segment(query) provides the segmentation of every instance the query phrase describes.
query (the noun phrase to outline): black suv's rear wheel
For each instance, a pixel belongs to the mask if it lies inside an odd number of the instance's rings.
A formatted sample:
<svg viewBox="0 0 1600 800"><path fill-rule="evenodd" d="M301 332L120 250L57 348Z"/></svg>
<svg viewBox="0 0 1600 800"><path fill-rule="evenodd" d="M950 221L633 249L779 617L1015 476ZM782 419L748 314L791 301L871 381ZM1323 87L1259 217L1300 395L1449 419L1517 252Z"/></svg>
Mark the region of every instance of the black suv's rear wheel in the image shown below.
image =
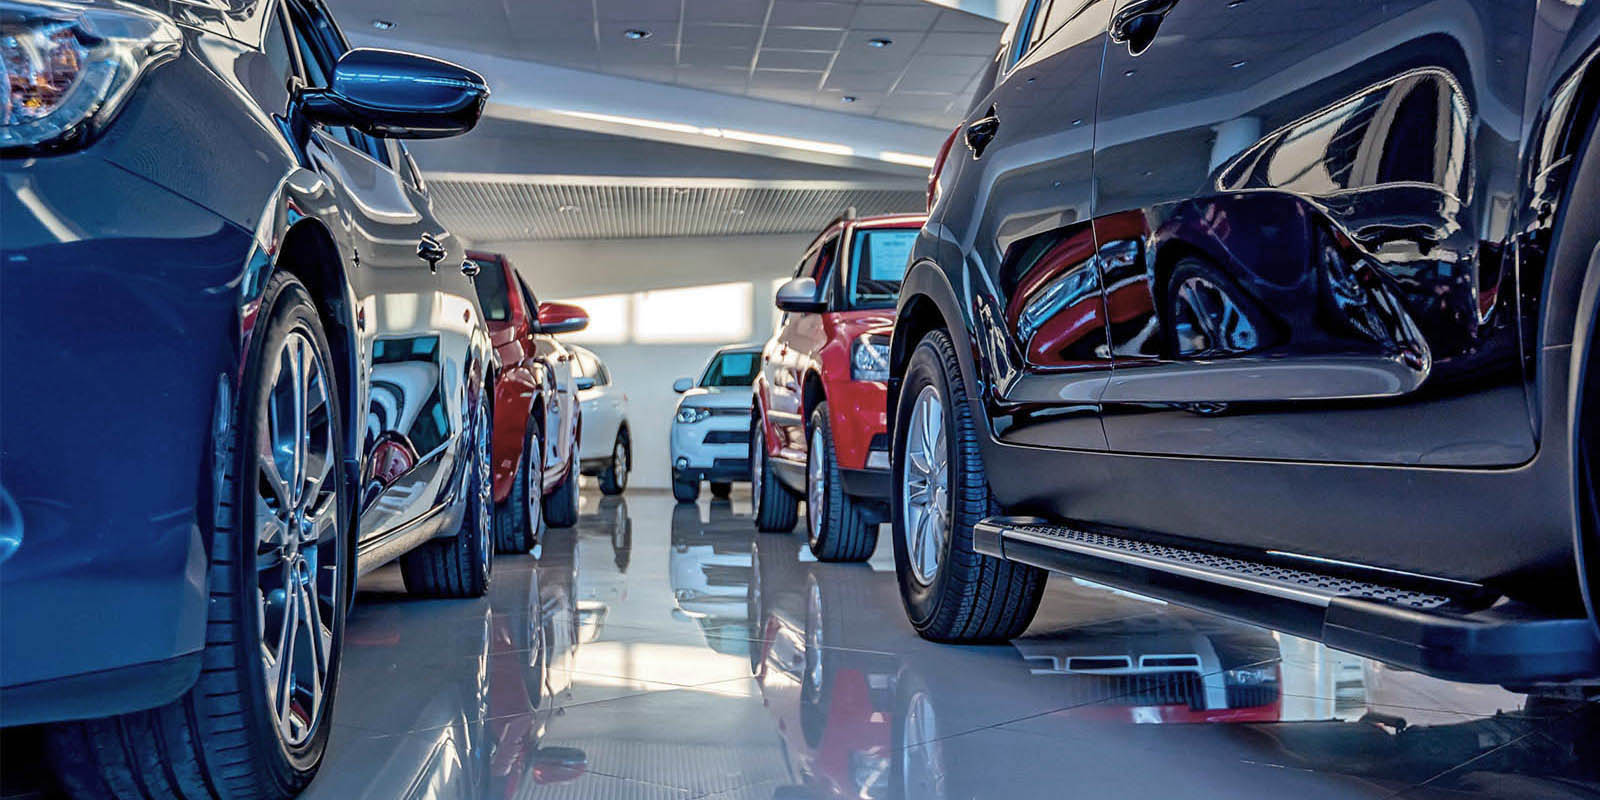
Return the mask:
<svg viewBox="0 0 1600 800"><path fill-rule="evenodd" d="M1019 635L1032 620L1044 588L1047 573L1037 568L976 553L971 543L974 524L999 510L990 493L975 428L952 342L943 330L935 330L923 338L912 354L897 402L892 471L892 509L896 568L903 603L913 627L926 639L959 642L1003 640Z"/></svg>
<svg viewBox="0 0 1600 800"><path fill-rule="evenodd" d="M219 469L220 512L212 535L207 641L199 681L177 701L153 710L52 726L47 736L50 755L64 788L77 798L286 798L299 792L313 777L325 751L342 647L351 575L350 497L340 473L345 451L333 362L317 311L305 286L286 272L270 278L262 297L262 316L244 372L229 451Z"/></svg>

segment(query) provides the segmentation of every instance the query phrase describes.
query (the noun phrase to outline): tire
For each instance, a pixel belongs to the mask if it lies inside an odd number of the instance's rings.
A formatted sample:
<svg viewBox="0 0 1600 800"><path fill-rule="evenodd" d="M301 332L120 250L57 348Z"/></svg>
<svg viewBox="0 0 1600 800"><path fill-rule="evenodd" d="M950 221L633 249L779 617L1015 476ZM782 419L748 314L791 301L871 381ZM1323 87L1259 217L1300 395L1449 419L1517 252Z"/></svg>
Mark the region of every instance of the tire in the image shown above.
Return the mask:
<svg viewBox="0 0 1600 800"><path fill-rule="evenodd" d="M552 528L567 528L577 524L579 513L579 480L577 468L577 448L574 442L571 462L561 484L543 500L543 513L546 524Z"/></svg>
<svg viewBox="0 0 1600 800"><path fill-rule="evenodd" d="M692 503L697 501L700 489L700 484L698 480L681 479L674 477L672 487L673 496L680 503Z"/></svg>
<svg viewBox="0 0 1600 800"><path fill-rule="evenodd" d="M506 500L497 506L495 513L495 551L502 554L528 553L539 543L545 528L542 508L543 442L536 421L530 418L522 454L511 491Z"/></svg>
<svg viewBox="0 0 1600 800"><path fill-rule="evenodd" d="M63 789L73 798L244 798L272 800L294 796L312 780L325 752L335 696L354 564L350 491L340 475L346 448L331 353L309 290L291 275L279 272L268 280L243 374L233 423L217 442L216 511L208 579L207 637L198 681L177 700L158 708L113 717L48 725L44 745ZM270 669L284 654L285 641L271 655L272 630L293 634L288 663L316 671L315 646L324 653L322 694L293 692L282 716L269 696ZM302 402L291 431L279 430L289 397L300 396L300 385L321 407ZM287 598L295 570L312 579L295 603L274 609L273 590ZM317 626L290 627L290 609L315 613ZM327 468L311 493L304 493L319 451ZM308 470L296 480L278 480L282 467ZM291 732L288 717L311 719ZM295 529L318 538L299 540L289 535ZM283 446L303 454L279 457ZM276 531L277 546L261 536Z"/></svg>
<svg viewBox="0 0 1600 800"><path fill-rule="evenodd" d="M629 437L626 428L619 430L613 448L612 455L607 465L598 477L599 488L604 495L613 496L621 494L625 491L631 466Z"/></svg>
<svg viewBox="0 0 1600 800"><path fill-rule="evenodd" d="M429 540L401 557L400 563L404 585L410 593L422 596L463 598L483 596L487 592L492 570L495 541L492 493L492 392L486 382L472 416L472 431L467 450L466 512L456 533L449 538Z"/></svg>
<svg viewBox="0 0 1600 800"><path fill-rule="evenodd" d="M1249 294L1222 270L1199 258L1188 257L1178 260L1167 277L1164 333L1167 358L1191 358L1232 355L1258 351L1276 343L1279 338L1272 319Z"/></svg>
<svg viewBox="0 0 1600 800"><path fill-rule="evenodd" d="M869 559L877 545L878 524L869 521L860 503L843 491L842 478L832 434L827 401L818 403L811 417L807 475L807 521L808 541L812 554L821 562L859 562Z"/></svg>
<svg viewBox="0 0 1600 800"><path fill-rule="evenodd" d="M721 500L726 500L731 496L732 486L731 482L710 482L710 488L713 498Z"/></svg>
<svg viewBox="0 0 1600 800"><path fill-rule="evenodd" d="M770 467L765 453L762 421L758 414L752 417L750 460L755 525L759 531L774 533L792 531L798 521L798 499L775 479L770 478Z"/></svg>
<svg viewBox="0 0 1600 800"><path fill-rule="evenodd" d="M984 642L1011 639L1026 629L1037 609L1048 574L1039 568L979 554L972 547L973 526L980 520L1001 511L990 492L974 423L952 341L942 329L927 334L913 352L898 398L892 460L892 521L896 568L901 597L911 624L926 639L949 642ZM933 476L917 481L929 489L921 495L931 500L918 506L910 483L918 468L908 463L908 441L919 424L915 407L925 402L920 415L932 437L918 461L934 464L928 475L943 475L942 490ZM913 548L906 532L913 505L918 509L917 520L928 519L923 547ZM912 562L913 552L930 557ZM940 538L935 524L942 523L945 534Z"/></svg>

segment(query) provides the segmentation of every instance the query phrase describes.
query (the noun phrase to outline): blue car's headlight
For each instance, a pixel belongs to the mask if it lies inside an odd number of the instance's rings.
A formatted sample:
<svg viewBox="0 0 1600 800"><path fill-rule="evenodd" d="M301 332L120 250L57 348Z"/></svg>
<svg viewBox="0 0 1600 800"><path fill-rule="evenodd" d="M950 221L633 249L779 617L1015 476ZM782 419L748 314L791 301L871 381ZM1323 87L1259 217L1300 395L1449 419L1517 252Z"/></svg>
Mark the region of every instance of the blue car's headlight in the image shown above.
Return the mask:
<svg viewBox="0 0 1600 800"><path fill-rule="evenodd" d="M8 90L0 102L0 153L11 155L81 146L93 138L114 117L145 70L177 55L182 45L182 34L174 22L152 11L110 0L76 4L0 0L0 73Z"/></svg>
<svg viewBox="0 0 1600 800"><path fill-rule="evenodd" d="M682 407L677 412L675 419L676 423L687 424L692 424L697 423L706 419L711 415L710 409L701 407Z"/></svg>

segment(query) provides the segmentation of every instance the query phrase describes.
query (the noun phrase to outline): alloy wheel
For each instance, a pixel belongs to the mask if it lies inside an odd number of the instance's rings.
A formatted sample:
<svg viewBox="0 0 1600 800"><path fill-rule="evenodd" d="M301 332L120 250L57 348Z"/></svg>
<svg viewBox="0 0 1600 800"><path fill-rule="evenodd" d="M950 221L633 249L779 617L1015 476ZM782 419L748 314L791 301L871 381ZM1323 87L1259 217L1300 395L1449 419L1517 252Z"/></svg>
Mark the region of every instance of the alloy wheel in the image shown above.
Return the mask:
<svg viewBox="0 0 1600 800"><path fill-rule="evenodd" d="M268 705L280 736L291 748L305 744L318 728L330 675L340 562L338 485L329 383L310 338L303 330L291 330L271 368L266 406L258 420L255 513L258 622Z"/></svg>
<svg viewBox="0 0 1600 800"><path fill-rule="evenodd" d="M488 405L491 401L487 392L480 402L474 445L474 453L475 487L477 506L475 513L482 562L485 577L491 572L494 551L492 458L490 442L491 419Z"/></svg>
<svg viewBox="0 0 1600 800"><path fill-rule="evenodd" d="M543 471L541 458L543 443L536 428L530 428L529 433L530 440L523 455L528 462L524 470L527 485L524 491L528 525L534 532L535 544L541 537L543 526L542 504L543 494Z"/></svg>
<svg viewBox="0 0 1600 800"><path fill-rule="evenodd" d="M1256 328L1228 291L1204 277L1190 276L1179 285L1176 294L1179 302L1177 325L1180 341L1186 345L1182 351L1186 354L1209 352L1249 352L1257 347L1259 338Z"/></svg>
<svg viewBox="0 0 1600 800"><path fill-rule="evenodd" d="M807 462L807 514L812 542L817 542L824 533L823 528L826 504L826 466L823 448L824 444L821 426L813 426Z"/></svg>
<svg viewBox="0 0 1600 800"><path fill-rule="evenodd" d="M613 471L618 488L625 486L629 468L627 450L620 437L614 444L613 455Z"/></svg>
<svg viewBox="0 0 1600 800"><path fill-rule="evenodd" d="M753 504L758 514L760 508L764 476L764 445L762 427L758 419L753 426L751 439L750 463Z"/></svg>
<svg viewBox="0 0 1600 800"><path fill-rule="evenodd" d="M949 533L951 505L947 438L943 402L939 392L933 385L922 387L914 402L906 434L905 473L906 488L902 506L907 550L913 575L923 585L930 585L938 574Z"/></svg>

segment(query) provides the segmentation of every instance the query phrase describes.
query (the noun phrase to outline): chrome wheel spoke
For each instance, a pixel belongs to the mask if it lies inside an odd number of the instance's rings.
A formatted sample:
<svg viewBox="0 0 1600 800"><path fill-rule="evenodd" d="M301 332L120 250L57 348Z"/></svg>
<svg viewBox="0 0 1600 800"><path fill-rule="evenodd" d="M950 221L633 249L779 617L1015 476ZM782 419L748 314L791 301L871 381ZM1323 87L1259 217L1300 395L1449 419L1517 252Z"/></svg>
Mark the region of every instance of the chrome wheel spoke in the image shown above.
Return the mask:
<svg viewBox="0 0 1600 800"><path fill-rule="evenodd" d="M949 466L947 452L948 444L942 400L934 386L924 386L914 401L906 434L904 468L905 491L902 502L905 543L913 576L923 584L932 583L939 569L949 525L948 506Z"/></svg>

